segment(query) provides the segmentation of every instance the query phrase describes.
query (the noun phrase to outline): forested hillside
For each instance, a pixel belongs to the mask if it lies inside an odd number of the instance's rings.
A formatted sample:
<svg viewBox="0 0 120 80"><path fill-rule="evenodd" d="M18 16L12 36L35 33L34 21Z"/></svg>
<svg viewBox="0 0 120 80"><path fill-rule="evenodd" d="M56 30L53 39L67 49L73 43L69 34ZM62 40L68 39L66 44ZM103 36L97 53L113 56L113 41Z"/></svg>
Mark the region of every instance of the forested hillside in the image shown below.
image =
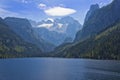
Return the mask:
<svg viewBox="0 0 120 80"><path fill-rule="evenodd" d="M117 23L112 25L107 27L107 28L103 30L95 36L93 36L90 38L84 41L76 43L62 47L62 48L60 47L55 51L53 56L59 57L59 56L63 57L72 58L87 58L102 59L120 59L120 48L119 50L120 46L120 22Z"/></svg>
<svg viewBox="0 0 120 80"><path fill-rule="evenodd" d="M4 21L4 20L0 18L0 58L16 57L21 57L36 56L40 56L42 53L40 49L36 46L32 44L26 42L13 32Z"/></svg>

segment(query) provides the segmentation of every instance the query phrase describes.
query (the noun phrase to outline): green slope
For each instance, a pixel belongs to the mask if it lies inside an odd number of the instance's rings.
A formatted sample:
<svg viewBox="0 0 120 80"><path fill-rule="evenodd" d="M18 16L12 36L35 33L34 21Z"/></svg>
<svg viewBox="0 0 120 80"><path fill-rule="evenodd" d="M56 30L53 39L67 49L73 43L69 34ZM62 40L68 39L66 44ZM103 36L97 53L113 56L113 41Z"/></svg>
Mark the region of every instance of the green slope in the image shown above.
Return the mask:
<svg viewBox="0 0 120 80"><path fill-rule="evenodd" d="M84 41L76 43L63 46L58 48L52 53L55 53L51 56L61 57L76 58L87 58L102 59L120 59L120 48L119 50L120 46L120 22L116 24L113 25L115 26L108 27L95 36L92 37Z"/></svg>
<svg viewBox="0 0 120 80"><path fill-rule="evenodd" d="M38 56L43 53L41 51L39 48L32 44L30 44L24 41L10 29L2 19L0 17L0 58L16 57L20 57L33 56Z"/></svg>

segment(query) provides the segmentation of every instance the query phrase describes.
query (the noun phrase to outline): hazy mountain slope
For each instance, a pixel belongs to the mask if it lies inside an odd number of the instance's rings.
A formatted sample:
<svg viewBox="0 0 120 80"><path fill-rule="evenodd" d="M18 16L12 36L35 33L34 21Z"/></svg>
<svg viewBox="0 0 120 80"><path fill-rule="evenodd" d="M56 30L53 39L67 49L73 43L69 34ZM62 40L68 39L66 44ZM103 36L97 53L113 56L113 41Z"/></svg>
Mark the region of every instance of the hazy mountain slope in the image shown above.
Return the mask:
<svg viewBox="0 0 120 80"><path fill-rule="evenodd" d="M21 38L28 42L36 45L44 52L48 52L54 49L54 45L51 44L42 39L42 38L35 33L29 21L26 19L20 18L8 17L4 19L4 20L14 32L20 36L21 36Z"/></svg>
<svg viewBox="0 0 120 80"><path fill-rule="evenodd" d="M7 57L5 58L10 57L18 57L33 56L38 56L42 55L42 51L36 46L32 44L26 42L21 38L19 37L21 36L15 35L17 34L13 32L4 21L4 19L3 21L0 17L0 57L4 58Z"/></svg>
<svg viewBox="0 0 120 80"><path fill-rule="evenodd" d="M63 44L63 40L66 38L66 35L62 33L60 33L53 31L49 31L48 29L44 28L34 28L34 29L39 36L42 36L40 37L46 40L46 41L51 43L57 46L61 44L62 42Z"/></svg>
<svg viewBox="0 0 120 80"><path fill-rule="evenodd" d="M22 37L25 41L33 43L35 41L34 37L33 33L34 35L34 33L30 24L28 20L26 19L18 18L8 17L4 19L7 24L7 26L8 24L10 28L16 33Z"/></svg>
<svg viewBox="0 0 120 80"><path fill-rule="evenodd" d="M68 42L72 42L74 39L77 32L78 31L82 28L81 24L76 20L74 18L67 16L68 17L64 17L60 19L52 19L42 20L42 21L37 23L38 26L34 27L35 25L35 24L32 20L31 23L33 26L33 27L38 34L40 36L45 40L48 42L49 42L57 46L68 41ZM66 41L65 41L66 39L71 39Z"/></svg>

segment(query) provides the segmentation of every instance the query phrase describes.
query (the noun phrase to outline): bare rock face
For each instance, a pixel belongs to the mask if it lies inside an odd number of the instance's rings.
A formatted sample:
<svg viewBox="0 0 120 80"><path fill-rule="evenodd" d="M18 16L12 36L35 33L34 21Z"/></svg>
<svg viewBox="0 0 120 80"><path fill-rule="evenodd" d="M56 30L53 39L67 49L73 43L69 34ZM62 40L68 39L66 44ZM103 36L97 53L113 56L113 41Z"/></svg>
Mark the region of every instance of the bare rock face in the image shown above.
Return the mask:
<svg viewBox="0 0 120 80"><path fill-rule="evenodd" d="M99 5L98 4L95 4L91 5L91 6L88 12L87 13L85 20L86 21L87 21L94 11L99 9Z"/></svg>

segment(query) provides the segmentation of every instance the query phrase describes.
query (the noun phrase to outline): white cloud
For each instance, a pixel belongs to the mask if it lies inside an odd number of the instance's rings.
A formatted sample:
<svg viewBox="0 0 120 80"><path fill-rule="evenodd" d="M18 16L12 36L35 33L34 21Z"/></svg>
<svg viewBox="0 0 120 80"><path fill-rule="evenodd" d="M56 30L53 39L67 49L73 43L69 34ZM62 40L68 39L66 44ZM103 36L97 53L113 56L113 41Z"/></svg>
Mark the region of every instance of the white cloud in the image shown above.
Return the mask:
<svg viewBox="0 0 120 80"><path fill-rule="evenodd" d="M10 17L14 17L21 16L19 14L11 11L5 10L7 9L0 8L0 17L4 17L2 18L10 16Z"/></svg>
<svg viewBox="0 0 120 80"><path fill-rule="evenodd" d="M45 9L47 7L46 4L41 3L37 6L41 9Z"/></svg>
<svg viewBox="0 0 120 80"><path fill-rule="evenodd" d="M70 8L58 7L52 7L54 8L50 8L43 11L48 15L53 16L66 16L72 14L76 12L76 10Z"/></svg>
<svg viewBox="0 0 120 80"><path fill-rule="evenodd" d="M54 25L52 24L40 24L42 25L38 25L38 27L44 27L48 29Z"/></svg>

